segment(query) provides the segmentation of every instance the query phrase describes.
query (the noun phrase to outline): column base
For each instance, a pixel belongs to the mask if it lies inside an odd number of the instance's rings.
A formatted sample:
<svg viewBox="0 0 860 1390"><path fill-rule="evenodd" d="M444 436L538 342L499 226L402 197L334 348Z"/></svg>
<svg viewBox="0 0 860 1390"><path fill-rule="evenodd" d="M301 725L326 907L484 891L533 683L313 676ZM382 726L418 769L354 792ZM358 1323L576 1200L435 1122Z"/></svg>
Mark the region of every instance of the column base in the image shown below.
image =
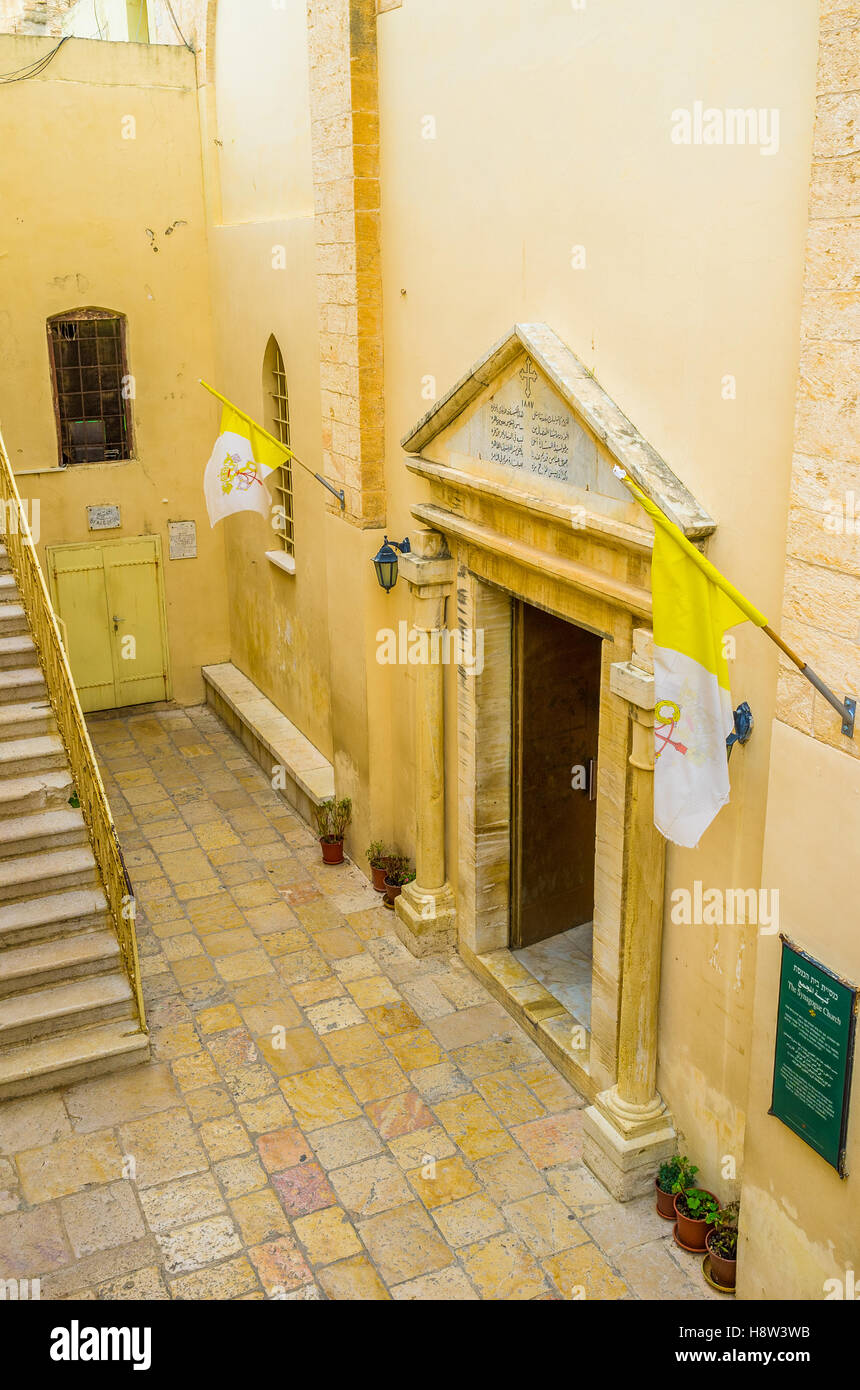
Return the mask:
<svg viewBox="0 0 860 1390"><path fill-rule="evenodd" d="M585 1109L583 1129L583 1161L618 1201L625 1201L652 1192L659 1165L675 1152L677 1138L670 1114L658 1094L645 1106L632 1105L622 1100L614 1087L597 1095L594 1105Z"/></svg>
<svg viewBox="0 0 860 1390"><path fill-rule="evenodd" d="M399 938L416 957L456 950L456 910L453 892L447 883L436 889L423 889L414 882L405 885L395 901L394 929Z"/></svg>

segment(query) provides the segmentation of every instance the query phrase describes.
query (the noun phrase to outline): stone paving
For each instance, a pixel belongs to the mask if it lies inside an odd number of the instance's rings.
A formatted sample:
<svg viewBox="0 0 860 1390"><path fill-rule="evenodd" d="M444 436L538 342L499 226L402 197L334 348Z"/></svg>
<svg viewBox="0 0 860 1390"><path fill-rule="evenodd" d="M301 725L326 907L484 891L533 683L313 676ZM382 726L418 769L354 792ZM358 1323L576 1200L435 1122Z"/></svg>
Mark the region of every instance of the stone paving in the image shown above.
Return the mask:
<svg viewBox="0 0 860 1390"><path fill-rule="evenodd" d="M379 898L356 867L325 868L315 838L272 790L266 777L208 708L93 718L91 727L138 900L138 931L154 1056L146 1066L0 1105L0 1279L41 1279L41 1297L105 1299L696 1299L710 1296L697 1259L677 1250L650 1197L623 1206L612 1199L579 1160L583 1101L455 955L417 961L399 942Z"/></svg>

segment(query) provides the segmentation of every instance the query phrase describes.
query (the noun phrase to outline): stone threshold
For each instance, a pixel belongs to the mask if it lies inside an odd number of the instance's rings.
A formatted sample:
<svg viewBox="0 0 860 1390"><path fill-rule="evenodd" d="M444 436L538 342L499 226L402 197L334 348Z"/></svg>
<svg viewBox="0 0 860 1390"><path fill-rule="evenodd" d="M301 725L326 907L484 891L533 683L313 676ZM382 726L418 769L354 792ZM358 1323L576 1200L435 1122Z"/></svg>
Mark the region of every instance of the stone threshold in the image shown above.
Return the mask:
<svg viewBox="0 0 860 1390"><path fill-rule="evenodd" d="M273 787L304 820L312 825L312 809L335 795L334 766L243 673L230 662L202 668L207 702L244 745L271 780L277 767L283 767L285 785Z"/></svg>
<svg viewBox="0 0 860 1390"><path fill-rule="evenodd" d="M459 952L467 964L497 1000L516 1020L564 1077L590 1102L594 1101L598 1089L589 1070L590 1030L580 1023L507 948L484 954L476 954L460 943ZM578 1048L573 1045L584 1033L584 1046Z"/></svg>

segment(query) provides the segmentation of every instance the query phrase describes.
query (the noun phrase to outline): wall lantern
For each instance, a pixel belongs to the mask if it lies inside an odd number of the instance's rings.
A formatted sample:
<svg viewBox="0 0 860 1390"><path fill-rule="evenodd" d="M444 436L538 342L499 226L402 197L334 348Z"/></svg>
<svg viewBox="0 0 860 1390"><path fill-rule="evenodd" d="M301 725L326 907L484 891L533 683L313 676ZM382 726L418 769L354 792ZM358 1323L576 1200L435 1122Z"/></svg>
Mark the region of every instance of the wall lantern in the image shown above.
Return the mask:
<svg viewBox="0 0 860 1390"><path fill-rule="evenodd" d="M411 549L408 537L401 542L389 542L385 535L383 544L373 559L378 581L383 590L387 593L393 588L396 583L398 575L398 561L397 552L409 553Z"/></svg>

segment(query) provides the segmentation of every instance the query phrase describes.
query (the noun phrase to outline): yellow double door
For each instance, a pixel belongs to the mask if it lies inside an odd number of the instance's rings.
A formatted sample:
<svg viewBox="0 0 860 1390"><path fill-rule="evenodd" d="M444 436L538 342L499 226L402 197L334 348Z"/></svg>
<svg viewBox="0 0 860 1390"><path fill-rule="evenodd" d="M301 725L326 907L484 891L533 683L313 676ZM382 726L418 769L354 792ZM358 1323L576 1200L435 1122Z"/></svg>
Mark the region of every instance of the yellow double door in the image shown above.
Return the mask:
<svg viewBox="0 0 860 1390"><path fill-rule="evenodd" d="M63 629L70 665L84 712L159 701L170 697L168 654L160 539L157 535L105 542L47 547L46 554L52 600Z"/></svg>

